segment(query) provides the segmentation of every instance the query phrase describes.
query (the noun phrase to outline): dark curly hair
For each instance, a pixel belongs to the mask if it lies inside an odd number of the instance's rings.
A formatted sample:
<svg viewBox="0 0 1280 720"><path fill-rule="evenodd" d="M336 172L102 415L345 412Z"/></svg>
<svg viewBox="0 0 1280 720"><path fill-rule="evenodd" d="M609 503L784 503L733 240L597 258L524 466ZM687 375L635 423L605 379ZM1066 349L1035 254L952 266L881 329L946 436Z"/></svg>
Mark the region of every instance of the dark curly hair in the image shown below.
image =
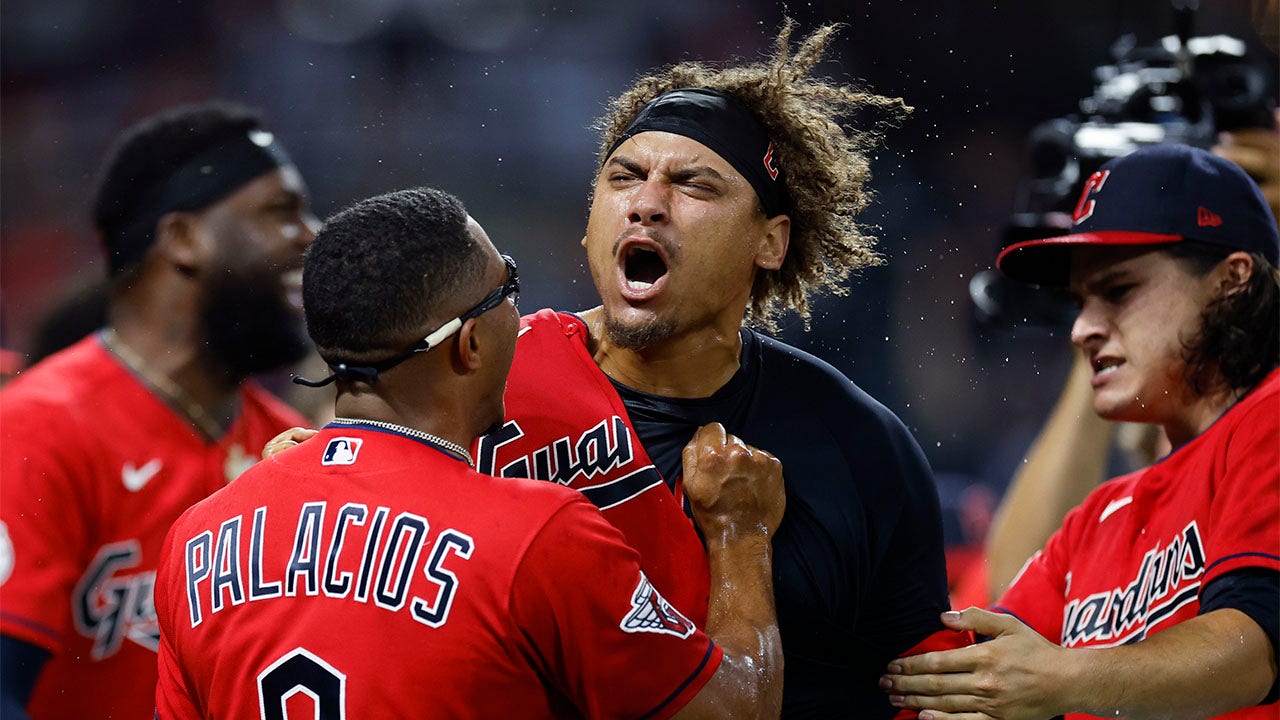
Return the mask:
<svg viewBox="0 0 1280 720"><path fill-rule="evenodd" d="M179 106L141 120L123 132L110 149L97 178L92 205L92 219L102 238L111 275L117 276L142 261L137 252L146 248L123 240L123 236L138 219L139 207L144 198L181 166L201 153L262 126L258 113L239 105L221 101L211 101L205 103ZM154 228L147 228L145 232L154 234Z"/></svg>
<svg viewBox="0 0 1280 720"><path fill-rule="evenodd" d="M446 192L429 187L397 191L363 200L327 219L306 253L303 277L303 303L308 331L322 357L329 363L366 363L379 361L415 342L445 302L480 281L485 268L486 257L467 227L468 216L460 199Z"/></svg>
<svg viewBox="0 0 1280 720"><path fill-rule="evenodd" d="M1224 293L1207 304L1202 313L1198 330L1190 337L1182 339L1188 384L1195 393L1203 395L1225 385L1235 391L1250 390L1280 364L1280 273L1261 255L1253 252L1254 272L1242 289L1232 293ZM1232 251L1227 248L1186 240L1163 249L1192 273L1202 276L1211 271Z"/></svg>
<svg viewBox="0 0 1280 720"><path fill-rule="evenodd" d="M808 323L810 300L823 289L842 296L849 292L843 283L853 271L884 262L874 250L875 240L855 218L870 202L868 153L879 141L882 130L901 121L912 110L899 98L889 98L808 76L823 56L839 25L824 25L802 40L793 54L790 42L796 23L787 18L775 41L772 55L759 62L737 66L715 66L699 62L681 62L640 78L631 88L612 101L605 116L594 124L601 136L598 164L602 169L612 147L644 105L664 92L685 87L702 87L729 93L745 105L767 129L786 177L790 204L791 234L788 253L780 269L758 272L752 291L747 319L769 330L775 330L778 314L793 309ZM866 128L856 128L844 121L869 112L879 117Z"/></svg>

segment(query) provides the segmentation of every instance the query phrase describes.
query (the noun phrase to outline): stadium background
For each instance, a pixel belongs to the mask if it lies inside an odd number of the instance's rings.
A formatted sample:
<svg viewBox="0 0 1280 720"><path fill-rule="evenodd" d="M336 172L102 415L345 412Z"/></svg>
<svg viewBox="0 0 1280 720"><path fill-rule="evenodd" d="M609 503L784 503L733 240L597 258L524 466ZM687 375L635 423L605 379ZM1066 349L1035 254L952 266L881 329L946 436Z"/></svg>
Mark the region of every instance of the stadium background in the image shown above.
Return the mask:
<svg viewBox="0 0 1280 720"><path fill-rule="evenodd" d="M310 185L315 209L322 218L360 197L422 183L459 193L499 247L521 261L523 309L590 307L595 296L579 250L597 142L589 128L608 100L645 69L684 59L749 59L766 49L785 13L799 20L804 32L827 20L849 23L820 72L903 98L917 110L878 153L872 169L877 198L865 217L878 231L888 265L866 271L848 295L818 302L810 333L793 317L782 336L834 364L905 419L937 470L952 543L981 535L986 513L1055 399L1070 359L1064 333L1034 328L994 328L978 323L966 287L973 274L989 267L1023 172L1024 139L1035 123L1072 112L1092 88L1091 69L1110 60L1109 47L1124 32L1145 45L1173 31L1168 0L782 3L761 1L652 0L632 4L560 0L3 0L0 38L0 346L26 352L35 321L64 293L102 278L103 266L88 220L88 191L102 154L121 127L168 104L221 97L259 108L286 144ZM1221 0L1202 4L1197 32L1242 37L1275 74L1276 3Z"/></svg>

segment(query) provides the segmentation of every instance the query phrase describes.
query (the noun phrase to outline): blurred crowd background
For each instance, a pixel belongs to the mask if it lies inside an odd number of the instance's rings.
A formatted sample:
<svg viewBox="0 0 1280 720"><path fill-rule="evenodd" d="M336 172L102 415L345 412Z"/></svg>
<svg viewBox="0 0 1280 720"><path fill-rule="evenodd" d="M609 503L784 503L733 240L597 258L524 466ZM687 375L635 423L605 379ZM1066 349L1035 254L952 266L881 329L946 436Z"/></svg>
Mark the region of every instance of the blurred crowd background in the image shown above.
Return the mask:
<svg viewBox="0 0 1280 720"><path fill-rule="evenodd" d="M934 3L651 0L636 3L543 0L2 0L0 35L0 347L31 353L35 326L54 302L103 278L103 261L87 215L91 183L111 139L129 123L171 104L218 97L259 108L301 168L321 218L364 196L413 185L436 185L460 195L499 247L521 262L522 308L581 309L595 304L580 248L597 146L591 125L612 96L646 69L685 59L748 60L767 49L785 14L798 19L802 33L830 20L848 24L821 72L907 101L916 112L890 135L873 163L874 204L864 217L877 231L886 264L853 281L849 295L819 301L809 330L792 317L781 336L829 361L901 416L916 435L937 473L951 543L980 538L991 509L1059 391L1071 358L1065 328L1004 327L978 321L967 287L974 274L990 267L1021 180L1025 179L1024 141L1036 123L1073 112L1093 87L1092 69L1111 60L1110 47L1124 33L1144 45L1174 32L1170 0L996 0ZM1198 11L1196 33L1241 37L1275 78L1278 23L1274 2L1206 0Z"/></svg>

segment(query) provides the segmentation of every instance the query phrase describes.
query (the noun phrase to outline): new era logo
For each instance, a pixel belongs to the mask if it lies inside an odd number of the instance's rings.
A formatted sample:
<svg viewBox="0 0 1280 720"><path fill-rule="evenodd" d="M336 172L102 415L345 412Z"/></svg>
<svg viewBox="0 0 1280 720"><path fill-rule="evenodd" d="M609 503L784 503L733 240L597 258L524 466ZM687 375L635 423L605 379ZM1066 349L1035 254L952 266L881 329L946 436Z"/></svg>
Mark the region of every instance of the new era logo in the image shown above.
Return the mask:
<svg viewBox="0 0 1280 720"><path fill-rule="evenodd" d="M1222 225L1223 221L1222 217L1202 206L1197 208L1197 218L1198 226L1203 227L1217 227Z"/></svg>
<svg viewBox="0 0 1280 720"><path fill-rule="evenodd" d="M351 465L356 462L363 440L358 438L338 437L330 440L325 450L322 460L322 465Z"/></svg>
<svg viewBox="0 0 1280 720"><path fill-rule="evenodd" d="M620 628L627 633L648 632L673 635L682 639L690 636L695 628L694 624L677 610L657 592L642 571L639 583L632 596L632 608L620 623Z"/></svg>

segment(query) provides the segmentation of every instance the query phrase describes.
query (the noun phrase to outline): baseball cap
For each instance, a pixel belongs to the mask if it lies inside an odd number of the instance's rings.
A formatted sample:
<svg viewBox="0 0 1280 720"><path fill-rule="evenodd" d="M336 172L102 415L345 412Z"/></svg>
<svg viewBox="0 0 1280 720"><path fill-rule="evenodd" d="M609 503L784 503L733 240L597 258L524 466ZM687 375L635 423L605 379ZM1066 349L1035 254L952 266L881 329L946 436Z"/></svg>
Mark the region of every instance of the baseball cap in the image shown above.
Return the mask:
<svg viewBox="0 0 1280 720"><path fill-rule="evenodd" d="M1082 245L1148 245L1176 243L1191 240L1262 255L1274 266L1280 266L1280 230L1256 183L1240 167L1205 150L1183 145L1151 145L1106 163L1088 179L1072 215L1073 223L1067 235L1016 242L1001 251L996 266L1008 278L1049 287L1063 287L1068 283L1070 247Z"/></svg>

